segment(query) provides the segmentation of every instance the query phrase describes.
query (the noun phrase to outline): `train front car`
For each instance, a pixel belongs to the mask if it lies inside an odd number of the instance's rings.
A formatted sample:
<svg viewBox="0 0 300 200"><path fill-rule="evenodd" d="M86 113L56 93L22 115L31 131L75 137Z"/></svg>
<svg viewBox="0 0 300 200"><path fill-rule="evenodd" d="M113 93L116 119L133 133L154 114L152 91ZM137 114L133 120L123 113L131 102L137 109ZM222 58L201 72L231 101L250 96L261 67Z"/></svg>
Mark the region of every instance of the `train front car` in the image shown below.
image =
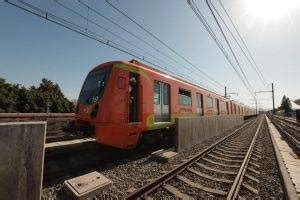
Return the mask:
<svg viewBox="0 0 300 200"><path fill-rule="evenodd" d="M100 65L91 70L87 76L83 85L80 93L76 110L76 127L86 133L93 136L99 143L120 148L130 148L136 146L141 132L141 123L138 122L138 97L138 88L139 78L136 73L132 72L129 70L123 70L121 66L127 66L117 62L108 62Z"/></svg>

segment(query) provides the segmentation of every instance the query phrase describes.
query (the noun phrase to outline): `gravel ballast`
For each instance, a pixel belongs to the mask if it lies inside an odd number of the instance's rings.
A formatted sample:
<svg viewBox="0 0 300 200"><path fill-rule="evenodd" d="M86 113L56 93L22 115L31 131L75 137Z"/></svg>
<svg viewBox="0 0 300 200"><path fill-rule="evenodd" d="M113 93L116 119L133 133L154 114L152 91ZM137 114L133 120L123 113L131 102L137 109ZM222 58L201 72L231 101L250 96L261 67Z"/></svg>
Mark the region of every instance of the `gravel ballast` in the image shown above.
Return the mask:
<svg viewBox="0 0 300 200"><path fill-rule="evenodd" d="M231 130L227 131L227 132L209 139L200 144L197 145L191 149L179 153L176 158L167 163L161 163L156 161L151 158L151 151L144 156L136 159L124 158L118 161L113 161L110 166L106 166L104 167L101 165L90 170L98 171L108 178L113 181L113 185L111 189L98 195L97 198L118 198L123 197L153 180L164 173L172 169L177 165L182 163L183 160L186 160L200 152L200 151L214 143L215 141L220 139L226 136L231 133ZM65 193L62 182L60 182L53 185L49 186L43 188L43 199L62 199L67 198L64 193ZM169 150L173 150L170 147Z"/></svg>
<svg viewBox="0 0 300 200"><path fill-rule="evenodd" d="M148 183L152 181L159 176L165 173L198 153L218 140L231 133L231 131L228 131L221 135L217 136L205 141L201 144L197 145L193 148L179 153L177 157L168 163L160 163L151 158L151 152L148 152L136 158L126 157L121 158L121 160L114 160L111 164L99 165L90 170L98 171L114 182L112 188L96 196L95 199L117 198L121 198ZM284 195L280 179L280 172L276 163L276 159L272 145L267 124L264 119L260 138L262 157L259 161L259 169L257 168L260 172L258 189L259 187L259 197L263 199L276 198L284 199ZM62 182L43 188L43 199L67 199ZM178 189L183 190L188 195L199 198L204 196L208 197L209 194L203 191L191 188L184 184L179 184L175 181L171 181L170 184L174 186L178 186ZM173 196L165 190L159 189L151 196L155 198L172 198ZM198 177L186 172L189 175L190 179L196 181ZM252 195L242 195L247 190L243 190L240 196L249 197L256 197ZM221 189L222 185L215 185L216 187ZM206 184L211 187L214 186L209 183ZM230 187L224 185L224 189Z"/></svg>
<svg viewBox="0 0 300 200"><path fill-rule="evenodd" d="M278 167L277 164L275 153L273 148L267 123L263 123L263 131L264 135L262 138L262 157L260 165L261 165L260 187L260 197L263 199L277 198L278 199L284 199L284 193L280 177L280 172Z"/></svg>

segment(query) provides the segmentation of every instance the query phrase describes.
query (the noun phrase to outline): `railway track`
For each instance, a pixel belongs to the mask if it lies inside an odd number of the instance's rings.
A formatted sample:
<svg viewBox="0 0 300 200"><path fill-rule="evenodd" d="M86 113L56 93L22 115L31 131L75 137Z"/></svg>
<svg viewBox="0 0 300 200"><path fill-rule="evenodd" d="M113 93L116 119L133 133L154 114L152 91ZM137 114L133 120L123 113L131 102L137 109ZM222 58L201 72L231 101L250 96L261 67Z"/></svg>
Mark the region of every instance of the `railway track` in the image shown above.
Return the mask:
<svg viewBox="0 0 300 200"><path fill-rule="evenodd" d="M128 195L126 199L149 198L167 198L165 197L186 199L197 198L214 197L232 199L239 197L258 197L259 189L259 162L261 158L261 140L259 136L261 125L265 117L262 116L249 122L226 137L217 142L197 155L156 179L152 182Z"/></svg>
<svg viewBox="0 0 300 200"><path fill-rule="evenodd" d="M277 119L278 119L287 123L294 126L298 126L299 128L300 124L296 121L296 119L291 117L287 117L276 115L271 115L274 117Z"/></svg>
<svg viewBox="0 0 300 200"><path fill-rule="evenodd" d="M270 118L270 119L277 129L279 130L283 137L287 139L290 145L294 151L298 154L300 154L300 128L298 123L296 122L291 122L289 119L288 121L281 117L280 117L273 115L268 117Z"/></svg>

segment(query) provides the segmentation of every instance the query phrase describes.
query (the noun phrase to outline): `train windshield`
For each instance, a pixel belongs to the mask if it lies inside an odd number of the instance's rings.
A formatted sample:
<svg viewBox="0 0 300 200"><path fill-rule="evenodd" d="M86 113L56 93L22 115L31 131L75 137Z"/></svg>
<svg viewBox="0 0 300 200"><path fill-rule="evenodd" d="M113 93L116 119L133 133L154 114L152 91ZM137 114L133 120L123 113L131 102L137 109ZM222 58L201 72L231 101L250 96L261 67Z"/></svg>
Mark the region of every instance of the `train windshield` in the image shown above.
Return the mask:
<svg viewBox="0 0 300 200"><path fill-rule="evenodd" d="M79 102L85 104L89 104L97 102L101 97L103 94L104 89L109 75L110 69L111 68L107 67L96 71L91 71L88 75L85 81L80 94L79 98Z"/></svg>

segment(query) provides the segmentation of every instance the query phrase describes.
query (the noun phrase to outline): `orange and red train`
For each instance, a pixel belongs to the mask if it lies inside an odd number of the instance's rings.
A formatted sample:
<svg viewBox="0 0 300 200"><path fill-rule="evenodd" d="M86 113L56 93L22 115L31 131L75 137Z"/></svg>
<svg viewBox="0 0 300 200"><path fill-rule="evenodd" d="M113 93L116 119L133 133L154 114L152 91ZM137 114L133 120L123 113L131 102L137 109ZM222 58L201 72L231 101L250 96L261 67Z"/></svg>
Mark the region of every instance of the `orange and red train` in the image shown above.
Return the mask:
<svg viewBox="0 0 300 200"><path fill-rule="evenodd" d="M174 77L138 62L139 61L133 60L129 62L123 61L116 61L104 63L99 65L90 71L86 78L81 90L76 110L76 126L93 135L99 143L124 149L135 147L143 134L150 134L154 130L158 130L169 129L174 126L176 117L200 116L213 115L255 115L255 109L245 106L208 90Z"/></svg>

